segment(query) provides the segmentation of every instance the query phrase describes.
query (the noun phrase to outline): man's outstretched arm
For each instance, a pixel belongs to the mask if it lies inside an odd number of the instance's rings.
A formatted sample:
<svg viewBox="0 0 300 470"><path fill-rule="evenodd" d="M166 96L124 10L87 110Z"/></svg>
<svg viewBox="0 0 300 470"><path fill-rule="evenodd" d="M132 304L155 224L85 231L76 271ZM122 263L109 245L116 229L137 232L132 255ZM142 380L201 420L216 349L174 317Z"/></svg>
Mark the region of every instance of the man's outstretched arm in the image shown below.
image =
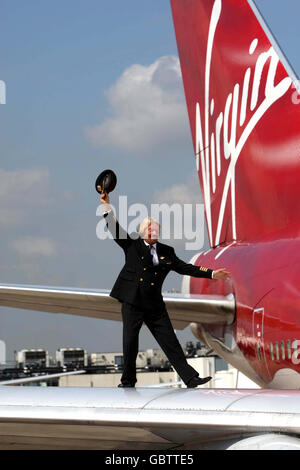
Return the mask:
<svg viewBox="0 0 300 470"><path fill-rule="evenodd" d="M173 262L172 269L176 272L183 275L187 275L195 277L213 279L220 279L225 280L230 277L230 273L224 268L213 270L209 268L201 266L195 266L189 263L187 263L179 259L174 252L174 258Z"/></svg>

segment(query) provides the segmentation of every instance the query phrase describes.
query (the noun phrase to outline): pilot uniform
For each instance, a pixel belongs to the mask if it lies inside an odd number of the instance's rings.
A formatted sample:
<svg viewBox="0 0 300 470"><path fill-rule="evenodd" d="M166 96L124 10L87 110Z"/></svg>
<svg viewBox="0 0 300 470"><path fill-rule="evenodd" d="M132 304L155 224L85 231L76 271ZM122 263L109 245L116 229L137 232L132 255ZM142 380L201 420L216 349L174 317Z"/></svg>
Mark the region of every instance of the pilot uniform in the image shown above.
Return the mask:
<svg viewBox="0 0 300 470"><path fill-rule="evenodd" d="M125 263L109 295L119 300L122 304L123 332L123 347L124 367L121 382L124 386L133 386L136 382L136 359L138 352L138 338L141 325L145 323L168 358L170 362L186 385L195 377L199 376L198 372L188 364L185 355L177 338L167 312L161 292L163 282L169 272L174 271L180 274L203 278L212 278L213 273L211 269L188 264L178 258L173 248L165 244L157 242L154 247L147 244L142 238L130 236L123 230L114 216L112 211L104 214L106 218L106 223L116 242L123 249L125 256Z"/></svg>

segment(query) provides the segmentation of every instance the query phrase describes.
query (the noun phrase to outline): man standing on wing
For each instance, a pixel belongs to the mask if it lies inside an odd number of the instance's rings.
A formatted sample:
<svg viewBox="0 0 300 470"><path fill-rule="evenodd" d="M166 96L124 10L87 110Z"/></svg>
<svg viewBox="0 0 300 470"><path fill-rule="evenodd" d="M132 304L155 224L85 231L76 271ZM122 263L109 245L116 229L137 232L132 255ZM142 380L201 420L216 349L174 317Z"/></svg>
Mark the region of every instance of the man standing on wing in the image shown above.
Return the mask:
<svg viewBox="0 0 300 470"><path fill-rule="evenodd" d="M111 210L109 196L104 190L101 195L101 202L104 207L104 215L108 227L118 245L123 249L125 256L125 263L114 285L110 295L122 302L124 367L120 387L134 387L136 382L136 359L138 352L138 342L139 332L143 323L145 323L177 372L188 388L193 388L204 384L209 381L212 377L200 378L198 372L188 364L186 358L172 326L162 297L161 290L164 279L171 270L183 275L214 279L227 279L231 274L225 269L213 270L188 264L178 258L173 248L158 241L160 230L160 223L150 218L144 219L139 228L139 238L133 239L122 229Z"/></svg>

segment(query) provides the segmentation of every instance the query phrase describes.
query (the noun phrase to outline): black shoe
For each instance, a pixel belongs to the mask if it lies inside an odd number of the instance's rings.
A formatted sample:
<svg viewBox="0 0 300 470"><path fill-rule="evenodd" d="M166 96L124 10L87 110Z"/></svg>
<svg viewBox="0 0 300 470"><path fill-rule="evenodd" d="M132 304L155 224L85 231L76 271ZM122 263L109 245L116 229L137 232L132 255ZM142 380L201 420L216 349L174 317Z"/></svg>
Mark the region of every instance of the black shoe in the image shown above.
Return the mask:
<svg viewBox="0 0 300 470"><path fill-rule="evenodd" d="M208 377L202 378L195 376L197 377L193 377L187 384L187 388L194 388L200 385L202 385L208 382L213 378L209 376Z"/></svg>
<svg viewBox="0 0 300 470"><path fill-rule="evenodd" d="M118 388L135 388L135 384L131 384L127 383L123 384L124 383L120 383L118 386Z"/></svg>

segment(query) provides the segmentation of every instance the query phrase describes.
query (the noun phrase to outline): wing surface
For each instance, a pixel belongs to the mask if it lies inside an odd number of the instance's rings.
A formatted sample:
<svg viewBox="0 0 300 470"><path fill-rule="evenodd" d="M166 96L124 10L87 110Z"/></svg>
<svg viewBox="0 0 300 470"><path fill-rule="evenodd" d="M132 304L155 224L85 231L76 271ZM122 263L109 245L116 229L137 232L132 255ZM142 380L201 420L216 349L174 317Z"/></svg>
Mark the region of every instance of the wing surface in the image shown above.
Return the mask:
<svg viewBox="0 0 300 470"><path fill-rule="evenodd" d="M299 445L300 425L300 391L295 390L199 389L167 389L147 388L125 389L112 388L32 387L0 387L0 449L133 449L154 449L159 450L168 449L229 448L256 436L256 442L265 442L267 432L269 442L278 442L279 432L287 447Z"/></svg>
<svg viewBox="0 0 300 470"><path fill-rule="evenodd" d="M11 307L59 314L67 314L121 321L121 304L115 299L110 296L108 290L36 286L7 284L0 284L0 306ZM233 295L226 296L214 295L170 294L164 294L164 300L174 328L183 329L192 322L200 322L204 324L230 324L234 321L235 313L235 301Z"/></svg>

